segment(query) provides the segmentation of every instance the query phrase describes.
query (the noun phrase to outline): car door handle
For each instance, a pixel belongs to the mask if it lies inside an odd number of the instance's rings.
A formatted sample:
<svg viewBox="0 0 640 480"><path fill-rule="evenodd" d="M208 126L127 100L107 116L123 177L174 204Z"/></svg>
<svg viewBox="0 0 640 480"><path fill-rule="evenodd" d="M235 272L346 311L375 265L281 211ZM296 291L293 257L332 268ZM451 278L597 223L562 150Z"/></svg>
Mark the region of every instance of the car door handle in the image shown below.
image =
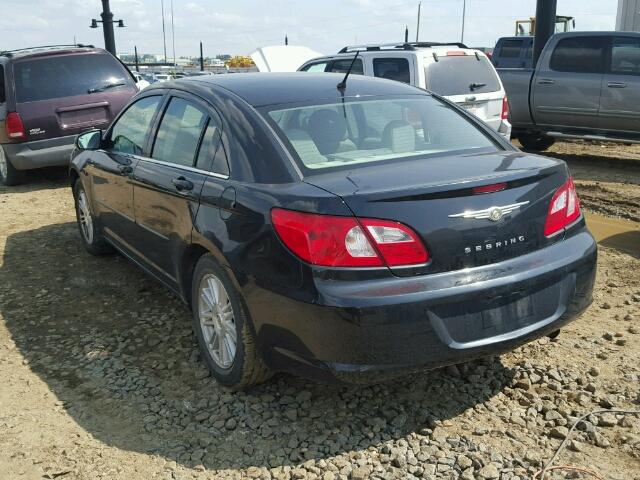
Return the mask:
<svg viewBox="0 0 640 480"><path fill-rule="evenodd" d="M133 171L133 167L129 165L119 165L118 168L119 172L124 175L128 175L132 173Z"/></svg>
<svg viewBox="0 0 640 480"><path fill-rule="evenodd" d="M183 177L179 177L172 179L172 183L178 191L182 192L183 191L189 191L193 190L194 186L192 182L188 180Z"/></svg>
<svg viewBox="0 0 640 480"><path fill-rule="evenodd" d="M606 85L610 88L626 88L627 86L627 84L620 82L610 82Z"/></svg>
<svg viewBox="0 0 640 480"><path fill-rule="evenodd" d="M540 79L538 82L538 84L543 85L550 85L555 84L555 81L551 79Z"/></svg>

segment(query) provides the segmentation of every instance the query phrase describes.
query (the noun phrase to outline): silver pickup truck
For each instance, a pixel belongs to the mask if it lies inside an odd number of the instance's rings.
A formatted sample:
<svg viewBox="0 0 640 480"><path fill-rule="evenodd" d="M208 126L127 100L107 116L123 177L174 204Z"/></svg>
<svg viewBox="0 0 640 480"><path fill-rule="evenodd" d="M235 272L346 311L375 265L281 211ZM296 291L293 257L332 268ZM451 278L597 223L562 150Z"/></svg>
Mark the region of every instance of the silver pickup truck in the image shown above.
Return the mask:
<svg viewBox="0 0 640 480"><path fill-rule="evenodd" d="M545 150L556 140L565 138L640 143L640 33L622 32L572 32L556 34L548 41L535 68L496 68L506 89L510 107L510 117L513 128L512 138L517 138L526 149Z"/></svg>

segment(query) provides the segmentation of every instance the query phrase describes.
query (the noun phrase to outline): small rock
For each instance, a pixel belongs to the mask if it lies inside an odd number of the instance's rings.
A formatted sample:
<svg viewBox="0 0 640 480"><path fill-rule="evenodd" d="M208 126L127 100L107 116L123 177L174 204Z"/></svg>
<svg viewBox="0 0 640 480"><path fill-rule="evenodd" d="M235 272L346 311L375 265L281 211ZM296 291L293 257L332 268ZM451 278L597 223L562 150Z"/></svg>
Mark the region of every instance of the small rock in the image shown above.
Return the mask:
<svg viewBox="0 0 640 480"><path fill-rule="evenodd" d="M228 430L234 430L237 426L237 421L233 418L229 418L225 423L225 428Z"/></svg>
<svg viewBox="0 0 640 480"><path fill-rule="evenodd" d="M601 306L602 309L611 309L611 304L608 302L604 302Z"/></svg>
<svg viewBox="0 0 640 480"><path fill-rule="evenodd" d="M618 424L616 417L612 414L606 413L602 415L601 415L598 420L598 425L604 427L612 427Z"/></svg>
<svg viewBox="0 0 640 480"><path fill-rule="evenodd" d="M598 376L600 374L600 370L597 367L593 366L588 370L589 375L593 376L594 377Z"/></svg>
<svg viewBox="0 0 640 480"><path fill-rule="evenodd" d="M479 478L487 480L498 479L500 475L498 468L492 462L481 469L478 473Z"/></svg>
<svg viewBox="0 0 640 480"><path fill-rule="evenodd" d="M552 428L549 433L550 438L563 439L568 435L568 428L567 428L563 426L559 426Z"/></svg>

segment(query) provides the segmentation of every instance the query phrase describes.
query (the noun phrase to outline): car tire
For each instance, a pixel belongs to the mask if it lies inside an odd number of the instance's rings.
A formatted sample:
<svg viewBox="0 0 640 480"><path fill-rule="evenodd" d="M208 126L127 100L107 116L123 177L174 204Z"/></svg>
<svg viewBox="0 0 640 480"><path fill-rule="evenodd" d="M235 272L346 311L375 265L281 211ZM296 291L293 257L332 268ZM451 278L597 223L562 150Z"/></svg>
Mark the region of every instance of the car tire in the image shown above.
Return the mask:
<svg viewBox="0 0 640 480"><path fill-rule="evenodd" d="M200 258L195 268L192 280L191 299L193 326L202 355L212 375L220 384L233 390L241 390L265 381L272 375L258 351L247 311L243 299L231 281L228 275L212 255L206 254Z"/></svg>
<svg viewBox="0 0 640 480"><path fill-rule="evenodd" d="M18 170L13 166L11 162L7 157L1 145L0 146L0 184L7 186L14 186L19 184L24 181L24 172Z"/></svg>
<svg viewBox="0 0 640 480"><path fill-rule="evenodd" d="M109 254L114 252L113 247L107 242L102 234L98 229L92 213L86 192L79 178L74 184L73 191L77 222L80 234L81 241L86 251L92 255L99 256Z"/></svg>
<svg viewBox="0 0 640 480"><path fill-rule="evenodd" d="M555 143L555 139L546 136L540 135L524 135L517 137L522 146L526 150L543 151L550 147Z"/></svg>

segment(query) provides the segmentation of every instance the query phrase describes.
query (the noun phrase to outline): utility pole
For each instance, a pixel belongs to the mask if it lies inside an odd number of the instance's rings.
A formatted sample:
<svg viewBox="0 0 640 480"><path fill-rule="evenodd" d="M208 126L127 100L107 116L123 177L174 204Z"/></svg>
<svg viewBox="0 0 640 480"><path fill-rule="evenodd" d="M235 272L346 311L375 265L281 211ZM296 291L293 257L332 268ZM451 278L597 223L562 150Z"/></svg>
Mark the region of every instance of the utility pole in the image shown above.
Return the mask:
<svg viewBox="0 0 640 480"><path fill-rule="evenodd" d="M204 71L204 64L203 49L203 45L201 40L200 43L200 71Z"/></svg>
<svg viewBox="0 0 640 480"><path fill-rule="evenodd" d="M464 32L465 28L466 12L466 0L463 0L463 8L462 19L461 38L461 43L464 43Z"/></svg>
<svg viewBox="0 0 640 480"><path fill-rule="evenodd" d="M417 24L416 33L416 42L420 41L419 40L420 19L421 13L421 1L419 1L418 8Z"/></svg>
<svg viewBox="0 0 640 480"><path fill-rule="evenodd" d="M537 0L535 23L535 30L533 48L533 65L535 66L548 40L555 32L555 24L557 4L557 0Z"/></svg>
<svg viewBox="0 0 640 480"><path fill-rule="evenodd" d="M404 41L406 43L408 43L408 34L409 36L408 26L405 26L405 30Z"/></svg>
<svg viewBox="0 0 640 480"><path fill-rule="evenodd" d="M139 72L139 60L138 55L137 46L134 46L134 50L135 66L137 72Z"/></svg>
<svg viewBox="0 0 640 480"><path fill-rule="evenodd" d="M164 48L164 62L167 63L166 39L165 23L164 4L164 0L161 0L161 4L162 22L163 42Z"/></svg>
<svg viewBox="0 0 640 480"><path fill-rule="evenodd" d="M172 42L173 58L173 62L174 68L176 65L175 42L174 18L173 4L173 0L171 0L171 18L172 38Z"/></svg>
<svg viewBox="0 0 640 480"><path fill-rule="evenodd" d="M285 33L285 46L288 46L288 37Z"/></svg>

